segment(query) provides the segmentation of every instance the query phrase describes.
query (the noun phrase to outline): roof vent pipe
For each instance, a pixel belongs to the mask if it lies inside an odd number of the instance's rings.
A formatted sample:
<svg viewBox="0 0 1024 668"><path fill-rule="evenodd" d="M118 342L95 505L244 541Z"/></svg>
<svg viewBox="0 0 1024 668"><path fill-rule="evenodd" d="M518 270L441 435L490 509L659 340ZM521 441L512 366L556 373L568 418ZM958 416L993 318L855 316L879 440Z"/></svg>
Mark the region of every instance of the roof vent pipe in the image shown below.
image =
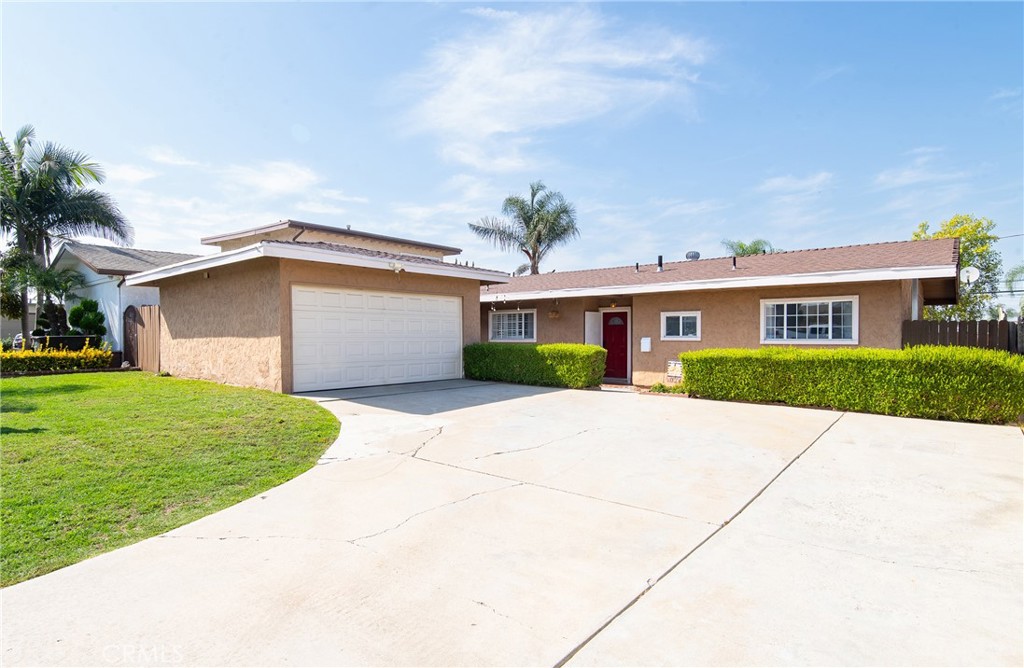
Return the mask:
<svg viewBox="0 0 1024 668"><path fill-rule="evenodd" d="M663 269L663 256L659 254L658 258L658 262L657 271L662 273Z"/></svg>
<svg viewBox="0 0 1024 668"><path fill-rule="evenodd" d="M733 256L732 259L732 265L731 269L735 271L737 267L737 261L735 256Z"/></svg>
<svg viewBox="0 0 1024 668"><path fill-rule="evenodd" d="M635 266L635 273L639 273L639 263L637 262Z"/></svg>

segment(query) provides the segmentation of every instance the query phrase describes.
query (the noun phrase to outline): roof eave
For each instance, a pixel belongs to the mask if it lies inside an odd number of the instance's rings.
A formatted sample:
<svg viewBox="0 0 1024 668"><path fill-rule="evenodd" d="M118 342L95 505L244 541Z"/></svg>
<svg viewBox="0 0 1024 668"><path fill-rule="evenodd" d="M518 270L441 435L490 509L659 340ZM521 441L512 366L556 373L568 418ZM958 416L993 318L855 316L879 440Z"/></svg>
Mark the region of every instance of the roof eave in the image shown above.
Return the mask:
<svg viewBox="0 0 1024 668"><path fill-rule="evenodd" d="M340 234L358 238L365 238L394 243L414 248L428 249L442 252L446 255L461 255L462 249L453 247L407 239L318 224L286 219L270 225L231 233L202 238L199 242L204 245L216 245L222 242L273 232L289 228L314 230Z"/></svg>
<svg viewBox="0 0 1024 668"><path fill-rule="evenodd" d="M635 285L613 285L501 293L489 291L481 293L481 302L519 301L539 299L647 294L671 292L789 286L900 280L919 278L944 278L956 275L956 267L952 264L920 267L908 267L795 274L682 281Z"/></svg>
<svg viewBox="0 0 1024 668"><path fill-rule="evenodd" d="M133 286L150 284L169 278L263 257L309 261L409 273L471 279L489 283L505 282L509 278L502 272L459 265L437 264L422 264L395 259L371 257L338 251L311 247L301 247L269 241L263 241L246 247L182 262L133 275L126 279L126 285Z"/></svg>

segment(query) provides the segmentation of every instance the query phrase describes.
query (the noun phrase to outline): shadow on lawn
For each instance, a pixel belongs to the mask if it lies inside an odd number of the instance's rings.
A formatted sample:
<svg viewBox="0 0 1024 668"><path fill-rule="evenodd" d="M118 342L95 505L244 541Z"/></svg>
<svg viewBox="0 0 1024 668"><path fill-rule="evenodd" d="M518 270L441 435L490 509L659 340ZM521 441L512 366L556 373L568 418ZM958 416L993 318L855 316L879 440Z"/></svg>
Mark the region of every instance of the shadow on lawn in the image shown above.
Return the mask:
<svg viewBox="0 0 1024 668"><path fill-rule="evenodd" d="M35 427L24 429L4 426L0 426L0 435L17 434L36 434L46 432L46 429L39 427Z"/></svg>
<svg viewBox="0 0 1024 668"><path fill-rule="evenodd" d="M0 398L0 413L30 413L38 407L29 401L31 398L69 394L91 389L90 385L70 383L36 387L5 387Z"/></svg>

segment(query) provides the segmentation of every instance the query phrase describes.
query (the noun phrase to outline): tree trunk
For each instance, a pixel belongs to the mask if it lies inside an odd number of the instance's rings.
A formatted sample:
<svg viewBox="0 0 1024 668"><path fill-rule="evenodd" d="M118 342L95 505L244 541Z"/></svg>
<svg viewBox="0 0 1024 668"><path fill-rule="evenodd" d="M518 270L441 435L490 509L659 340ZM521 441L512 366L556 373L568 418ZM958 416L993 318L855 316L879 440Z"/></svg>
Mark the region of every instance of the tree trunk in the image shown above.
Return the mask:
<svg viewBox="0 0 1024 668"><path fill-rule="evenodd" d="M23 345L27 345L30 341L30 337L31 329L29 325L30 311L27 286L21 289L22 308L21 321L21 331L23 338Z"/></svg>

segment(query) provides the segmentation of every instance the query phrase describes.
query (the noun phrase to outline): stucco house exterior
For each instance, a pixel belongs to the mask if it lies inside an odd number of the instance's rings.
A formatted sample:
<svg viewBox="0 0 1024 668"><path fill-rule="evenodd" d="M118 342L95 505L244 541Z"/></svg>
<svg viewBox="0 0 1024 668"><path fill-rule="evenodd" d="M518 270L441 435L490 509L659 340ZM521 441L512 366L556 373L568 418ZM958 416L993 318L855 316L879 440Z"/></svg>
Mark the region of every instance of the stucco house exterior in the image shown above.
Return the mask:
<svg viewBox="0 0 1024 668"><path fill-rule="evenodd" d="M931 239L792 251L753 256L704 259L578 271L549 273L512 278L508 283L481 288L481 341L590 342L608 348L607 378L645 386L665 381L668 363L684 351L715 347L756 347L785 345L902 347L901 321L920 318L922 306L956 303L958 297L959 239Z"/></svg>
<svg viewBox="0 0 1024 668"><path fill-rule="evenodd" d="M188 254L88 244L68 241L62 244L51 263L51 269L71 269L84 275L86 286L76 290L76 294L85 299L93 299L99 303L99 309L105 316L107 333L104 337L114 351L122 351L124 344L123 315L129 306L156 305L160 302L159 290L154 287L127 286L125 278L141 272L190 259L197 256Z"/></svg>
<svg viewBox="0 0 1024 668"><path fill-rule="evenodd" d="M508 281L508 274L458 263L459 248L284 219L272 225L202 239L220 251L131 276L126 281L131 288L160 288L160 368L176 376L204 379L283 392L298 392L393 383L462 378L462 346L480 340L480 287Z"/></svg>

